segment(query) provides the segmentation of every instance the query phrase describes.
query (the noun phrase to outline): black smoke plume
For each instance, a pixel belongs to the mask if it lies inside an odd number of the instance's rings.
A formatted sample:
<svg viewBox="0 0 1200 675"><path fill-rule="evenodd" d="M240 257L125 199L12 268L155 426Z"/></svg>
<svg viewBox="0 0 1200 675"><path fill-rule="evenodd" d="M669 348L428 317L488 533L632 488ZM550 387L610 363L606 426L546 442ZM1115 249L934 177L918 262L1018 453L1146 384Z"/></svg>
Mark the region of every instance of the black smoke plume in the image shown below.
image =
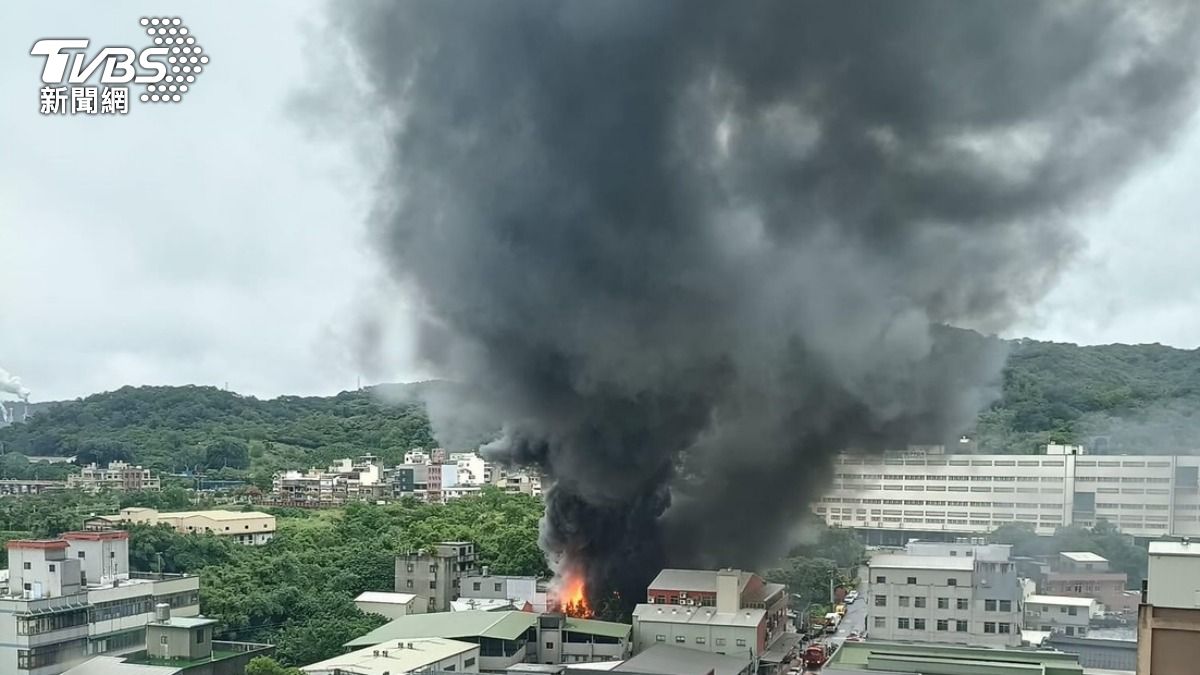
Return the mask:
<svg viewBox="0 0 1200 675"><path fill-rule="evenodd" d="M359 109L384 132L387 161L379 184L378 235L391 269L423 307L422 353L444 376L470 385L469 408L504 422L504 437L487 448L494 457L537 467L553 480L541 541L553 560L585 571L594 605L614 591L635 602L659 565L755 565L787 548L787 530L829 477L829 457L845 447L878 448L941 440L965 428L995 394L1004 351L998 341L959 335L950 325L1000 331L1051 282L1078 242L1068 220L1115 189L1135 164L1163 146L1190 110L1200 2L942 2L625 0L416 0L336 5L333 18L366 86Z"/></svg>

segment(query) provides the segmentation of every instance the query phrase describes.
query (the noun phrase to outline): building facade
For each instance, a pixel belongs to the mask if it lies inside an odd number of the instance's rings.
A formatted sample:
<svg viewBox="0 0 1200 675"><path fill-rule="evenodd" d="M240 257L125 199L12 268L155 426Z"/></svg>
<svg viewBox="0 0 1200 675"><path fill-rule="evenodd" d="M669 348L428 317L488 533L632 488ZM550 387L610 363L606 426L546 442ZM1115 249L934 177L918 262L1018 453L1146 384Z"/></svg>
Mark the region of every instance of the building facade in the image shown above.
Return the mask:
<svg viewBox="0 0 1200 675"><path fill-rule="evenodd" d="M867 630L873 639L912 641L994 647L1017 647L1021 646L1022 594L1015 567L1012 562L981 559L971 556L950 556L895 554L881 554L873 557L868 564L869 593Z"/></svg>
<svg viewBox="0 0 1200 675"><path fill-rule="evenodd" d="M476 572L476 561L474 544L470 542L440 542L430 550L424 550L396 557L395 588L396 593L410 593L418 596L417 605L424 604L425 612L450 612L451 601L460 598L462 578Z"/></svg>
<svg viewBox="0 0 1200 675"><path fill-rule="evenodd" d="M531 611L544 612L548 610L548 596L545 582L537 577L527 576L491 575L485 565L478 573L464 576L460 585L460 597L465 599L508 600L518 609L528 604Z"/></svg>
<svg viewBox="0 0 1200 675"><path fill-rule="evenodd" d="M878 542L900 545L911 536L986 534L1006 523L1025 523L1046 536L1062 525L1093 526L1102 518L1135 537L1200 536L1200 456L1113 456L1080 454L1075 446L1049 446L1047 456L942 454L926 451L871 455L842 454L836 461L828 492L813 508L829 525L869 530L871 534L895 540Z"/></svg>
<svg viewBox="0 0 1200 675"><path fill-rule="evenodd" d="M178 512L159 512L152 508L131 507L120 510L119 514L93 517L85 521L85 530L104 530L123 523L129 523L153 525L166 524L181 533L211 534L216 536L227 537L245 545L263 545L274 537L276 526L276 517L269 514L253 511L249 512L217 510Z"/></svg>
<svg viewBox="0 0 1200 675"><path fill-rule="evenodd" d="M79 489L91 492L98 492L102 490L123 491L161 491L160 480L151 471L140 466L133 466L121 461L115 461L102 468L94 463L82 468L79 473L68 476L67 487L71 489Z"/></svg>
<svg viewBox="0 0 1200 675"><path fill-rule="evenodd" d="M1091 617L1097 610L1096 601L1090 598L1042 595L1032 595L1025 598L1024 627L1030 630L1059 633L1071 637L1086 637Z"/></svg>
<svg viewBox="0 0 1200 675"><path fill-rule="evenodd" d="M1149 546L1148 574L1138 615L1138 658L1137 675L1167 675L1196 672L1200 659L1200 544L1183 541L1152 541Z"/></svg>
<svg viewBox="0 0 1200 675"><path fill-rule="evenodd" d="M0 481L0 495L33 495L65 489L67 485L66 481L9 479Z"/></svg>
<svg viewBox="0 0 1200 675"><path fill-rule="evenodd" d="M1103 609L1111 611L1135 611L1139 600L1138 592L1126 589L1127 577L1125 573L1112 571L1106 559L1092 552L1063 552L1051 563L1051 571L1041 576L1039 581L1043 594L1048 595L1081 598L1093 598L1103 605Z"/></svg>
<svg viewBox="0 0 1200 675"><path fill-rule="evenodd" d="M124 654L144 649L146 626L155 619L154 606L164 604L180 616L196 616L199 612L199 577L180 575L156 575L128 571L128 533L120 531L106 532L70 532L52 540L13 540L8 542L9 574L7 587L0 597L0 672L24 675L57 675L91 656Z"/></svg>

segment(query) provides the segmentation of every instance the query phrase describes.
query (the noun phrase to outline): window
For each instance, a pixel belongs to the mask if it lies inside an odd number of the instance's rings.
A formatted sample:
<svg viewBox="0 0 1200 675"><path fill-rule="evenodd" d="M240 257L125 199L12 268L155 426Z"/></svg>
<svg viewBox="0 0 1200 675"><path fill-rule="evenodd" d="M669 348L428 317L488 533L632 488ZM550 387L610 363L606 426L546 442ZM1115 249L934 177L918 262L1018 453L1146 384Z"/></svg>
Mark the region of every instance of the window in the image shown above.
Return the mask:
<svg viewBox="0 0 1200 675"><path fill-rule="evenodd" d="M925 608L926 604L927 598L923 596L914 597L914 607L919 608Z"/></svg>
<svg viewBox="0 0 1200 675"><path fill-rule="evenodd" d="M435 589L436 587L436 580L431 580L429 583L429 588L431 589Z"/></svg>
<svg viewBox="0 0 1200 675"><path fill-rule="evenodd" d="M200 629L195 632L196 644L203 644L205 640L205 634L204 636L205 631L202 629Z"/></svg>
<svg viewBox="0 0 1200 675"><path fill-rule="evenodd" d="M877 576L874 582L878 584L882 584L886 583L886 577L884 576Z"/></svg>
<svg viewBox="0 0 1200 675"><path fill-rule="evenodd" d="M657 643L658 642L665 642L665 640L666 636L662 634L657 634L655 638Z"/></svg>
<svg viewBox="0 0 1200 675"><path fill-rule="evenodd" d="M993 612L997 610L997 601L993 599L985 599L985 611L989 612Z"/></svg>
<svg viewBox="0 0 1200 675"><path fill-rule="evenodd" d="M409 573L413 573L414 571L414 564L408 562L407 567L407 572Z"/></svg>
<svg viewBox="0 0 1200 675"><path fill-rule="evenodd" d="M886 627L886 617L876 616L874 619L874 627L882 629Z"/></svg>
<svg viewBox="0 0 1200 675"><path fill-rule="evenodd" d="M77 552L77 556L80 560L85 558L85 551L81 550Z"/></svg>
<svg viewBox="0 0 1200 675"><path fill-rule="evenodd" d="M965 610L969 609L969 604L968 599L962 598L958 598L956 601L956 606L958 610Z"/></svg>
<svg viewBox="0 0 1200 675"><path fill-rule="evenodd" d="M905 630L909 629L909 619L905 617L897 618L897 628L900 629Z"/></svg>
<svg viewBox="0 0 1200 675"><path fill-rule="evenodd" d="M455 671L456 667L453 665L449 665L444 668L445 672L450 672Z"/></svg>
<svg viewBox="0 0 1200 675"><path fill-rule="evenodd" d="M887 607L887 595L876 595L875 598L875 607Z"/></svg>
<svg viewBox="0 0 1200 675"><path fill-rule="evenodd" d="M437 568L436 564L430 564L430 573L432 574L436 574L437 570Z"/></svg>
<svg viewBox="0 0 1200 675"><path fill-rule="evenodd" d="M480 591L481 589L481 582L474 582L473 585L473 590L476 591Z"/></svg>
<svg viewBox="0 0 1200 675"><path fill-rule="evenodd" d="M1074 634L1074 627L1070 626L1067 626L1065 630L1066 631L1066 635L1071 636L1075 635Z"/></svg>
<svg viewBox="0 0 1200 675"><path fill-rule="evenodd" d="M968 622L964 620L956 620L956 632L968 632Z"/></svg>
<svg viewBox="0 0 1200 675"><path fill-rule="evenodd" d="M494 584L494 591L499 592L502 590L502 583L499 582Z"/></svg>
<svg viewBox="0 0 1200 675"><path fill-rule="evenodd" d="M408 589L412 589L414 587L414 583L412 579L407 579L406 582L406 586Z"/></svg>
<svg viewBox="0 0 1200 675"><path fill-rule="evenodd" d="M168 636L166 635L161 635L160 638L160 644L164 645L168 644Z"/></svg>
<svg viewBox="0 0 1200 675"><path fill-rule="evenodd" d="M706 639L703 637L696 637L695 640L696 644L700 644L702 645L706 643Z"/></svg>
<svg viewBox="0 0 1200 675"><path fill-rule="evenodd" d="M1069 615L1072 616L1076 616L1078 608L1076 607L1070 607L1068 611Z"/></svg>
<svg viewBox="0 0 1200 675"><path fill-rule="evenodd" d="M1001 634L1011 634L1011 624L1002 622L998 624L998 632Z"/></svg>
<svg viewBox="0 0 1200 675"><path fill-rule="evenodd" d="M544 644L547 649L554 649L554 643L549 641ZM677 642L683 642L684 640L682 636L677 636L676 639Z"/></svg>
<svg viewBox="0 0 1200 675"><path fill-rule="evenodd" d="M715 645L718 646L724 646L726 643L726 639L721 637L717 637L719 638L715 638Z"/></svg>
<svg viewBox="0 0 1200 675"><path fill-rule="evenodd" d="M996 634L996 622L984 622L984 634Z"/></svg>
<svg viewBox="0 0 1200 675"><path fill-rule="evenodd" d="M737 638L735 644L739 647L745 647L746 645L746 640L743 638Z"/></svg>
<svg viewBox="0 0 1200 675"><path fill-rule="evenodd" d="M910 603L910 596L898 596L898 605L901 607L909 607Z"/></svg>
<svg viewBox="0 0 1200 675"><path fill-rule="evenodd" d="M948 578L947 581L946 585L949 586L956 586L957 584L957 579L955 578Z"/></svg>
<svg viewBox="0 0 1200 675"><path fill-rule="evenodd" d="M1012 602L1009 600L1000 600L998 604L999 604L999 611L1004 612L1012 612Z"/></svg>
<svg viewBox="0 0 1200 675"><path fill-rule="evenodd" d="M917 582L917 578L915 577L907 577L906 583L910 585L915 585Z"/></svg>
<svg viewBox="0 0 1200 675"><path fill-rule="evenodd" d="M464 668L469 668L475 665L476 661L476 657L472 657L464 660Z"/></svg>
<svg viewBox="0 0 1200 675"><path fill-rule="evenodd" d="M56 571L56 567L55 564L49 564L49 572L54 572Z"/></svg>
<svg viewBox="0 0 1200 675"><path fill-rule="evenodd" d="M949 631L948 620L944 619L938 619L936 622L936 627L937 631Z"/></svg>
<svg viewBox="0 0 1200 675"><path fill-rule="evenodd" d="M676 643L685 643L686 641L686 637L681 635L678 635L674 638Z"/></svg>
<svg viewBox="0 0 1200 675"><path fill-rule="evenodd" d="M937 608L944 610L949 608L949 598L943 597L939 597L937 600Z"/></svg>
<svg viewBox="0 0 1200 675"><path fill-rule="evenodd" d="M23 565L23 569L27 570L31 570L31 563L29 562L24 562Z"/></svg>

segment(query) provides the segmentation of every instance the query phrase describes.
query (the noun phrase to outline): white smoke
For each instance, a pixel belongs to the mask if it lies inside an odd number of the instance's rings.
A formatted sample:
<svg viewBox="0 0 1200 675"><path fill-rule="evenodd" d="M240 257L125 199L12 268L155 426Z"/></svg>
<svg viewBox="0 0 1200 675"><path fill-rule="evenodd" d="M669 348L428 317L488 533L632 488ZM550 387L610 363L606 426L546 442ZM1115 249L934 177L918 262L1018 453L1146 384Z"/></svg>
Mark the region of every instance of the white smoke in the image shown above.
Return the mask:
<svg viewBox="0 0 1200 675"><path fill-rule="evenodd" d="M23 386L20 378L13 375L0 366L0 393L9 393L18 397L23 401L28 402L31 392Z"/></svg>

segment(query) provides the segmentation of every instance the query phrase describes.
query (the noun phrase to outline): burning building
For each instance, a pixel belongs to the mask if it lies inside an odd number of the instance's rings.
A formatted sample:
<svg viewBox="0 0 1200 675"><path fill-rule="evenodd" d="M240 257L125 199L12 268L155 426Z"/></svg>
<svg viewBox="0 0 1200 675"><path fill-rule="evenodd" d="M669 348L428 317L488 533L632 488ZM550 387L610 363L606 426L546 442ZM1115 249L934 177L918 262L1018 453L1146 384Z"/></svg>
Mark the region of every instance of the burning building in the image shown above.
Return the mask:
<svg viewBox="0 0 1200 675"><path fill-rule="evenodd" d="M1193 109L1198 3L826 3L695 0L534 0L485 4L398 2L339 8L333 23L362 76L355 122L372 109L381 160L373 227L378 245L398 283L419 299L419 355L456 383L459 401L430 408L435 431L442 433L468 413L503 427L503 436L484 449L488 460L535 467L550 482L541 542L552 564L584 578L584 596L593 608L616 597L627 611L662 566L756 566L788 549L788 529L829 475L829 457L842 448L878 449L954 441L999 390L1004 343L948 327L1002 331L1048 288L1081 239L1070 224L1079 209L1112 192L1139 162L1165 146Z"/></svg>

